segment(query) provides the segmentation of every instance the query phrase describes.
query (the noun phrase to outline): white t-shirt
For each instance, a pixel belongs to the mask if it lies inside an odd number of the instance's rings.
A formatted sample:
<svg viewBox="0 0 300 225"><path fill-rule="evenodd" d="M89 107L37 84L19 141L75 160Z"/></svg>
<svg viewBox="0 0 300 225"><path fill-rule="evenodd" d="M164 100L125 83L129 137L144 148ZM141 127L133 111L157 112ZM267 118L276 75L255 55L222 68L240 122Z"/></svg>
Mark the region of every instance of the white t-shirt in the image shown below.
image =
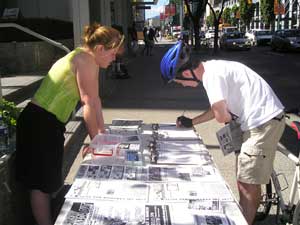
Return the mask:
<svg viewBox="0 0 300 225"><path fill-rule="evenodd" d="M250 68L238 62L219 60L211 60L203 63L204 69L203 80L203 85L206 91L211 105L221 100L225 100L228 106L229 111L239 117L238 122L242 123L240 128L244 131L257 127L263 124L276 116L282 112L284 108L280 101L266 81Z"/></svg>

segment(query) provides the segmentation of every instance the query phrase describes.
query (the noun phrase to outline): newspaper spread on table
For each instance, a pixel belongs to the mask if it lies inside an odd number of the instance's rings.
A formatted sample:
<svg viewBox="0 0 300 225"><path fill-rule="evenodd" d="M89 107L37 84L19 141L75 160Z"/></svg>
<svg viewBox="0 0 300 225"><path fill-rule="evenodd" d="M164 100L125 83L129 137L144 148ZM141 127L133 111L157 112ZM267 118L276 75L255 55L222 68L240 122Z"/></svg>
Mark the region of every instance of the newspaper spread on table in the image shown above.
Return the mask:
<svg viewBox="0 0 300 225"><path fill-rule="evenodd" d="M213 224L222 225L243 225L247 224L230 190L215 165L210 154L196 132L192 129L179 129L173 124L149 124L145 125L139 120L128 120L116 119L108 129L108 134L123 136L121 143L114 144L113 154L109 156L100 156L96 154L90 154L83 162L77 172L74 182L65 197L66 199L60 214L56 221L56 225L92 224L147 225L209 225ZM131 136L138 136L138 138L127 138ZM154 161L152 155L156 156Z"/></svg>

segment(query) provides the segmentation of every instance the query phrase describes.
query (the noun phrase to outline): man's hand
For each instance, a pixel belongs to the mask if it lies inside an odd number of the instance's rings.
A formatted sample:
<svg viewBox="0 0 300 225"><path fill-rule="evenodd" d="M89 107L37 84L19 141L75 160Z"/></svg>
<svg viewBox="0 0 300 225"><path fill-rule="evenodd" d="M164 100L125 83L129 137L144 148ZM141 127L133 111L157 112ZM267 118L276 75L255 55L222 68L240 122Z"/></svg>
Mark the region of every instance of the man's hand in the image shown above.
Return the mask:
<svg viewBox="0 0 300 225"><path fill-rule="evenodd" d="M184 116L181 116L177 118L176 125L179 127L191 128L193 126L192 119L189 118Z"/></svg>

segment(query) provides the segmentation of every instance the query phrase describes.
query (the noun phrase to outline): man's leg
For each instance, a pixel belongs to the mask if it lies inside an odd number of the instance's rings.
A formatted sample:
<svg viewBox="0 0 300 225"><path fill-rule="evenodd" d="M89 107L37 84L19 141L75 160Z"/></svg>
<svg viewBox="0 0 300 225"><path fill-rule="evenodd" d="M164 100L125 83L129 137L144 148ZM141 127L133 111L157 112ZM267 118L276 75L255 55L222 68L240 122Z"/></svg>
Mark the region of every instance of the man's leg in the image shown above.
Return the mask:
<svg viewBox="0 0 300 225"><path fill-rule="evenodd" d="M31 205L33 214L36 221L38 225L53 225L51 214L50 199L50 195L39 190L32 190L30 193Z"/></svg>
<svg viewBox="0 0 300 225"><path fill-rule="evenodd" d="M243 213L249 225L252 225L255 218L256 212L258 207L260 203L261 191L261 185L253 184L249 184L238 181L237 180L238 191L239 189L240 203L241 208L242 206Z"/></svg>

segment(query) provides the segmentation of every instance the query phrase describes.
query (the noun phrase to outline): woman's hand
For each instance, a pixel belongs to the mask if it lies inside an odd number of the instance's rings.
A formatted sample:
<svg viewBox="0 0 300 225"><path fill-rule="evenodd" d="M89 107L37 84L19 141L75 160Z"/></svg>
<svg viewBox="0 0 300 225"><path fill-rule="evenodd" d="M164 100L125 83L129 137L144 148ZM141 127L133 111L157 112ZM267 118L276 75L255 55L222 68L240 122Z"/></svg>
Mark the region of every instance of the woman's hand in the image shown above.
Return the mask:
<svg viewBox="0 0 300 225"><path fill-rule="evenodd" d="M87 154L89 154L93 153L93 148L92 148L89 146L85 146L82 150L82 158L85 158Z"/></svg>

